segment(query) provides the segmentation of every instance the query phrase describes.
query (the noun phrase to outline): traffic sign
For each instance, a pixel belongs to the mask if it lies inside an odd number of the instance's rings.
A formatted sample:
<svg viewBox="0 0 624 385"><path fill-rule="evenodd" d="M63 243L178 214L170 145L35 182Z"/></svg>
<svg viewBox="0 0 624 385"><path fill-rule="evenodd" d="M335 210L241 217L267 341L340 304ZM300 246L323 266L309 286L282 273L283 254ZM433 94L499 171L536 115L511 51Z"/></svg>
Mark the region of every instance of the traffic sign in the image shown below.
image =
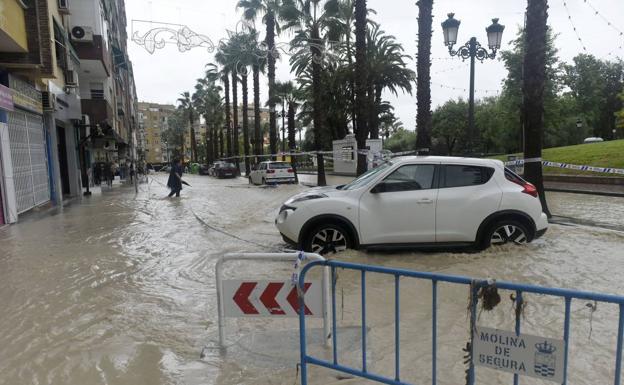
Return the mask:
<svg viewBox="0 0 624 385"><path fill-rule="evenodd" d="M297 288L289 281L263 281L241 280L229 280L223 282L224 313L226 317L297 317L299 313L299 306ZM322 287L320 281L313 281L304 283L302 290L305 295L305 315L312 317L323 317L322 296Z"/></svg>

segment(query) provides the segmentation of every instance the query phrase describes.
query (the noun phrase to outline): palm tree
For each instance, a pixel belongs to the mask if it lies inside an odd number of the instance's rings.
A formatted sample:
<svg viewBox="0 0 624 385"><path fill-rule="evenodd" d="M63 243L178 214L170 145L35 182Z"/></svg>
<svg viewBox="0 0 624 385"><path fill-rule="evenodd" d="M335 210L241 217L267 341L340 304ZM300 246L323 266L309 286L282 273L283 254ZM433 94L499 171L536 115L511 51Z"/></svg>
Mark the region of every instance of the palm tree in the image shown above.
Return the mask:
<svg viewBox="0 0 624 385"><path fill-rule="evenodd" d="M355 131L358 148L363 149L366 147L366 140L368 136L367 111L367 87L368 71L366 45L367 13L367 9L366 0L355 0L354 8L355 12L355 36L356 40L355 44L356 52L355 75L355 93L356 129ZM357 171L357 175L364 173L366 169L366 155L358 153Z"/></svg>
<svg viewBox="0 0 624 385"><path fill-rule="evenodd" d="M210 99L211 127L213 139L212 139L214 159L224 156L223 139L223 133L222 129L223 123L223 110L222 99L220 94L223 89L215 83L220 80L221 76L217 65L210 63L206 65L206 70L204 80L208 83L207 87L211 88L212 92L208 94Z"/></svg>
<svg viewBox="0 0 624 385"><path fill-rule="evenodd" d="M281 29L277 17L282 7L282 0L239 0L237 7L244 9L244 19L254 21L259 14L264 14L263 21L266 27L266 35L265 39L267 51L268 65L269 106L270 112L270 149L272 154L277 153L276 117L274 99L275 71L275 61L276 57L275 40L275 36L280 33Z"/></svg>
<svg viewBox="0 0 624 385"><path fill-rule="evenodd" d="M222 124L223 118L223 106L221 102L221 94L222 88L216 84L217 76L215 76L216 70L216 66L211 64L204 77L197 80L196 88L198 113L201 112L204 116L207 131L206 142L208 158L208 162L212 162L219 156L218 137L218 132Z"/></svg>
<svg viewBox="0 0 624 385"><path fill-rule="evenodd" d="M282 109L288 121L287 136L288 139L283 141L283 150L285 150L286 142L288 143L288 148L292 153L296 148L296 142L295 137L296 133L295 118L297 108L302 97L302 93L296 88L292 81L288 81L286 82L276 82L276 96L282 105ZM282 130L286 131L285 126ZM286 137L285 132L282 136Z"/></svg>
<svg viewBox="0 0 624 385"><path fill-rule="evenodd" d="M341 40L344 41L344 50L347 61L348 68L353 69L353 58L354 54L352 41L353 25L355 20L354 5L353 0L329 0L324 7L329 16L327 22L331 30L336 32L331 34L330 40L335 41ZM349 99L351 103L351 121L354 132L356 127L355 94L355 80L353 76L350 76L349 83L350 87L349 92Z"/></svg>
<svg viewBox="0 0 624 385"><path fill-rule="evenodd" d="M232 154L231 129L231 110L229 93L230 93L229 75L231 71L231 65L229 56L226 51L226 44L220 46L218 51L215 55L215 61L221 66L220 79L224 85L225 99L225 113L226 135L226 149L225 153L229 158ZM223 133L222 131L220 141L222 149L223 147Z"/></svg>
<svg viewBox="0 0 624 385"><path fill-rule="evenodd" d="M314 129L314 148L319 153L322 149L322 139L323 133L326 129L323 98L322 79L323 60L325 60L325 39L321 37L321 27L324 26L325 14L319 14L318 7L320 0L284 0L284 6L280 15L285 22L284 28L295 29L295 35L291 43L291 50L299 51L291 58L291 66L299 77L306 73L311 79L312 112ZM326 186L323 154L317 153L317 186Z"/></svg>
<svg viewBox="0 0 624 385"><path fill-rule="evenodd" d="M379 118L382 113L382 92L387 89L397 96L399 90L412 94L412 84L415 79L415 73L407 67L405 60L411 58L403 53L404 51L402 46L396 42L395 37L391 35L385 35L384 31L380 30L379 25L375 24L368 31L368 63L369 67L368 76L368 89L370 106L369 111L371 112L369 122L370 137L373 139L379 138Z"/></svg>
<svg viewBox="0 0 624 385"><path fill-rule="evenodd" d="M191 154L191 162L196 162L197 151L196 147L195 132L194 128L195 114L195 108L193 98L189 92L183 92L178 99L179 107L181 109L184 111L189 120L190 128ZM184 158L184 151L182 151L182 155Z"/></svg>
<svg viewBox="0 0 624 385"><path fill-rule="evenodd" d="M234 68L235 72L240 74L240 81L242 86L243 112L243 145L245 157L245 167L247 175L250 173L250 165L248 155L250 154L249 137L248 95L248 70L249 66L255 66L262 56L259 50L257 39L257 31L250 29L246 32L239 33L230 37L229 53L232 61L235 63ZM258 117L256 125L259 127L260 122ZM256 107L259 116L259 107ZM259 98L259 89L258 91L258 100ZM234 137L237 138L236 132Z"/></svg>
<svg viewBox="0 0 624 385"><path fill-rule="evenodd" d="M432 16L433 0L420 0L416 3L419 9L418 24L417 76L417 108L416 127L417 133L416 150L420 152L428 153L431 146L431 132L432 124L430 76L431 56Z"/></svg>
<svg viewBox="0 0 624 385"><path fill-rule="evenodd" d="M260 86L259 82L260 74L265 72L265 61L258 61L252 65L253 81L254 117L254 154L257 156L263 155L264 149L264 138L261 125Z"/></svg>
<svg viewBox="0 0 624 385"><path fill-rule="evenodd" d="M544 91L546 79L547 21L548 15L547 11L548 7L547 0L528 0L526 13L525 44L525 52L523 62L523 113L524 135L524 158L542 158L542 143L544 128ZM526 179L537 187L543 210L547 215L551 216L546 201L543 182L542 162L531 162L524 165L524 175Z"/></svg>

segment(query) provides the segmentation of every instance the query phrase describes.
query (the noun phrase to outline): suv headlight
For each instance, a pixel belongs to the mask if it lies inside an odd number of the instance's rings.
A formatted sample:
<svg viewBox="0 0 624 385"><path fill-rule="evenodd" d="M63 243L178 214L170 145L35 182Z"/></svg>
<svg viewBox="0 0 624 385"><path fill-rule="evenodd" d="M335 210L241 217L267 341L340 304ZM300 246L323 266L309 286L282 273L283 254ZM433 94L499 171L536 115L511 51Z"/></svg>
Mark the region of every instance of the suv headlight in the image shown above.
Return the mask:
<svg viewBox="0 0 624 385"><path fill-rule="evenodd" d="M316 199L325 198L328 196L327 195L320 193L322 194L313 194L305 195L295 199L290 203L296 203L311 200Z"/></svg>

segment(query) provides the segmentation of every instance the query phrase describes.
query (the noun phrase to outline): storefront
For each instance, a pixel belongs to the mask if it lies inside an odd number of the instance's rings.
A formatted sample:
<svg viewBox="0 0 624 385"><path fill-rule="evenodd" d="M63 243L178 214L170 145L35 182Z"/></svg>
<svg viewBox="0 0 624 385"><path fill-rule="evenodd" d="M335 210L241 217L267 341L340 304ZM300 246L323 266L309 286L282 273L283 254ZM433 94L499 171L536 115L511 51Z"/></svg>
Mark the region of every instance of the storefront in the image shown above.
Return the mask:
<svg viewBox="0 0 624 385"><path fill-rule="evenodd" d="M8 222L15 222L18 215L37 206L44 204L50 200L49 176L46 140L43 121L41 99L41 93L25 82L9 75L9 84L13 102L13 110L6 112L4 127L2 127L2 155L4 194L5 199L4 212L8 214Z"/></svg>
<svg viewBox="0 0 624 385"><path fill-rule="evenodd" d="M7 124L8 116L8 112L13 111L13 100L11 90L7 87L0 84L0 227L9 222L9 217L7 213L7 207L6 200L7 194L6 181L8 180L3 163L3 153L6 153L9 158L10 156L10 151L8 143L8 128Z"/></svg>

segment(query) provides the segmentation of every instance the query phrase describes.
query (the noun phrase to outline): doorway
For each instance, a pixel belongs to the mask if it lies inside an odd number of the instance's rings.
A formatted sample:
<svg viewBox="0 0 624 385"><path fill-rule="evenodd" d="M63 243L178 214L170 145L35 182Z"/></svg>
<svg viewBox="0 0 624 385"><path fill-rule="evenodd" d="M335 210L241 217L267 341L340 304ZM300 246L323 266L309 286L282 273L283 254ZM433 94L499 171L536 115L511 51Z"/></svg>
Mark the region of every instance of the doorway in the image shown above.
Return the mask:
<svg viewBox="0 0 624 385"><path fill-rule="evenodd" d="M62 193L64 196L70 194L69 174L68 170L66 138L65 133L65 128L61 126L57 126L57 136L58 150L59 168L61 179L61 183Z"/></svg>

